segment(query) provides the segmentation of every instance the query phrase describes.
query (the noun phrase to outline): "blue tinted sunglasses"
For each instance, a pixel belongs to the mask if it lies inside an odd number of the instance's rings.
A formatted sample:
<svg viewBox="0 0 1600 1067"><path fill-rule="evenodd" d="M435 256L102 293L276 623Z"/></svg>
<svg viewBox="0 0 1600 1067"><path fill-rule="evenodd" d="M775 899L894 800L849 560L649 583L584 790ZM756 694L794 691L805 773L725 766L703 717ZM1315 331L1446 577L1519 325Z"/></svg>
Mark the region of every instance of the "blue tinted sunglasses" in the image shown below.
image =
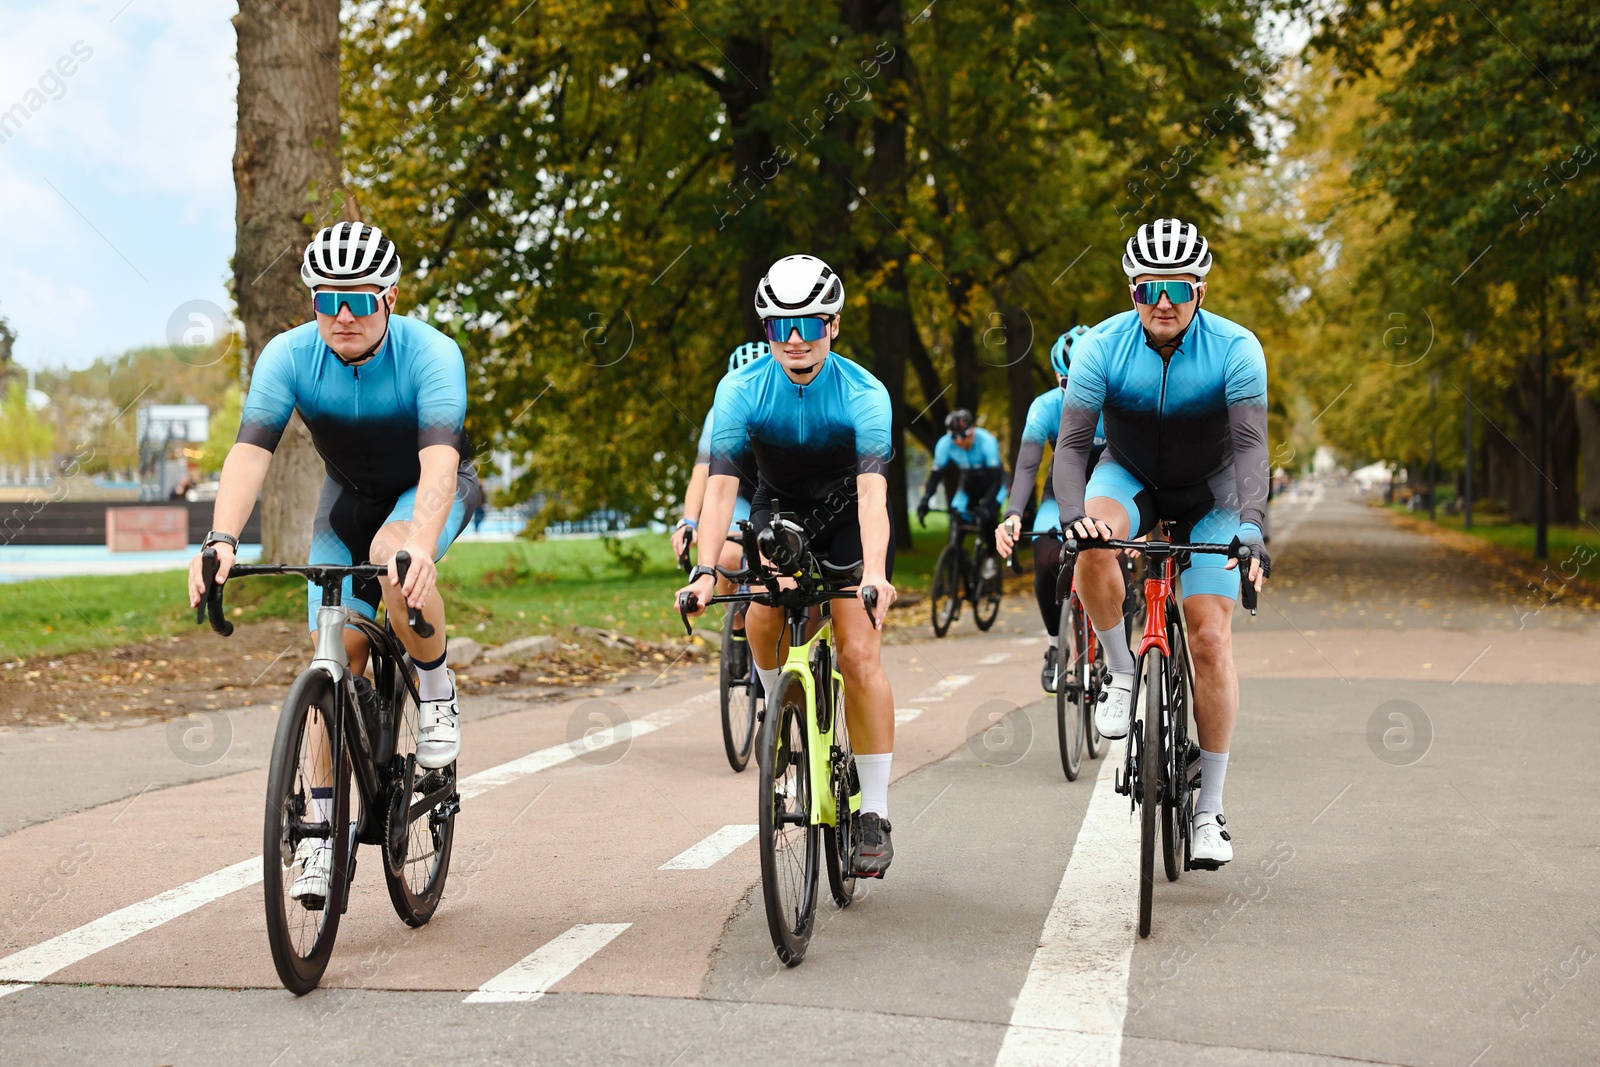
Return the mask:
<svg viewBox="0 0 1600 1067"><path fill-rule="evenodd" d="M1186 303L1194 299L1195 287L1193 283L1182 281L1155 281L1139 283L1134 286L1134 301L1142 305L1154 305L1158 303L1164 293L1174 305Z"/></svg>
<svg viewBox="0 0 1600 1067"><path fill-rule="evenodd" d="M381 294L361 292L331 291L316 291L314 295L315 310L319 313L330 316L337 316L342 306L348 306L354 316L363 317L371 315L378 311Z"/></svg>
<svg viewBox="0 0 1600 1067"><path fill-rule="evenodd" d="M791 332L798 331L801 340L805 342L814 342L820 340L827 334L828 318L816 316L805 317L769 318L764 321L766 333L769 342L780 343L787 341Z"/></svg>

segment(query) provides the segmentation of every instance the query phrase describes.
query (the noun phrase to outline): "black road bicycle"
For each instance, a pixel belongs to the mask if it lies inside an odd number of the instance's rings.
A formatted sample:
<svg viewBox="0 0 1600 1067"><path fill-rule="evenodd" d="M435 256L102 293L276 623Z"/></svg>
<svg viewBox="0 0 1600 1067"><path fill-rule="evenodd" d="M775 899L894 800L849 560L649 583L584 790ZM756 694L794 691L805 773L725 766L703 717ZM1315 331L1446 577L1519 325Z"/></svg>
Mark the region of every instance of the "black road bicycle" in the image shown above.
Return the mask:
<svg viewBox="0 0 1600 1067"><path fill-rule="evenodd" d="M428 771L416 763L420 703L411 660L387 621L381 626L341 604L343 578L385 576L388 568L374 565L340 566L241 565L233 567L227 579L259 575L301 575L322 588L313 662L292 684L282 704L270 765L263 831L263 873L268 937L276 970L285 987L299 996L316 988L329 962L341 916L347 908L358 844L379 845L391 903L402 921L415 928L427 923L440 903L448 871L455 817L460 808L455 765ZM326 898L289 896L305 840L328 840L334 854L329 891ZM197 610L197 623L206 620L224 638L234 631L225 614L215 549L203 552L204 600ZM347 627L357 629L369 641L372 682L352 675L343 635ZM311 789L332 786L331 818L315 822ZM408 621L419 636L430 637L434 629L412 608ZM404 551L395 557L402 583L411 561ZM350 818L350 787L355 782L359 814Z"/></svg>
<svg viewBox="0 0 1600 1067"><path fill-rule="evenodd" d="M761 685L743 630L746 604L730 603L726 609L722 629L719 680L722 732L726 755L733 770L740 773L747 767L754 744L759 714L763 699ZM743 545L743 531L729 534L729 540Z"/></svg>
<svg viewBox="0 0 1600 1067"><path fill-rule="evenodd" d="M996 620L1003 591L1002 582L1003 564L983 524L964 521L957 512L946 512L950 516L949 539L936 561L931 592L932 623L935 636L943 638L959 615L964 599L973 605L975 621L980 631L988 631ZM967 552L962 543L966 534L976 534L971 552Z"/></svg>

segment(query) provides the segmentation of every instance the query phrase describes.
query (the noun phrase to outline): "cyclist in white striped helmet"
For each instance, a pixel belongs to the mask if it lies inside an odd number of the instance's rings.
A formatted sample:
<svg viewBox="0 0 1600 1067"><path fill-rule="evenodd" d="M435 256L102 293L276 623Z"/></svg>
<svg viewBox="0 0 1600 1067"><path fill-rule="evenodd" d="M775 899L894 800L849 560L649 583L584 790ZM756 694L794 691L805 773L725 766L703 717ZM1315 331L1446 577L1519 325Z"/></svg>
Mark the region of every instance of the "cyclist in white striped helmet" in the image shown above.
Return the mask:
<svg viewBox="0 0 1600 1067"><path fill-rule="evenodd" d="M1126 539L1147 533L1161 520L1173 520L1175 541L1244 545L1250 554L1248 579L1259 589L1271 570L1262 532L1269 476L1266 429L1267 377L1262 345L1250 330L1201 308L1214 257L1194 224L1167 217L1142 225L1127 243L1122 263L1134 307L1097 325L1074 346L1052 477L1061 520L1077 537ZM1231 643L1231 621L1240 583L1236 559L1197 553L1182 568L1182 593L1195 671L1195 712L1202 770L1192 829L1193 866L1213 869L1233 859L1231 838L1223 817L1222 790L1238 705L1238 684ZM1123 738L1129 731L1135 662L1122 626L1123 582L1113 552L1083 552L1076 564L1077 588L1104 649L1111 680L1096 713L1096 725L1107 738ZM1086 473L1097 422L1103 414L1106 449L1090 475Z"/></svg>
<svg viewBox="0 0 1600 1067"><path fill-rule="evenodd" d="M453 764L460 750L459 707L453 673L446 668L446 616L434 566L476 511L482 495L464 427L467 399L464 359L455 341L420 319L394 315L402 262L392 242L374 226L343 221L318 231L304 250L300 277L311 290L314 319L270 339L254 364L236 443L225 460L207 545L219 554L218 583L224 580L234 561L234 549L292 415L300 414L326 467L307 562L320 565L389 564L387 581L345 579L343 604L373 618L380 599L387 605L389 620L417 667L421 714L416 760L425 769ZM303 902L327 898L332 852L327 839L305 838L295 854L302 868L289 893ZM332 800L331 769L310 790L318 821L327 822ZM353 672L360 677L367 661L366 639L346 628L345 637ZM410 628L406 606L417 608L434 628L434 635L423 640ZM394 555L403 548L413 559L403 588L395 582ZM199 556L189 572L192 605L204 595ZM315 631L321 592L309 586L309 622Z"/></svg>

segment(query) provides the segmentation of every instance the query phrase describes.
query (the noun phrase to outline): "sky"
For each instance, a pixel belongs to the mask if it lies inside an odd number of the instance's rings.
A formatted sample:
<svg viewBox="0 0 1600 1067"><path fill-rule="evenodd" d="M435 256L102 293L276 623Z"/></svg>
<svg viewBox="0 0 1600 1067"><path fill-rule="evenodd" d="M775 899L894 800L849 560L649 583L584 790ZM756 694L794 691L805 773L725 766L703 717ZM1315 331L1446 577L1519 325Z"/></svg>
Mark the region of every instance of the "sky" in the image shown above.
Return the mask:
<svg viewBox="0 0 1600 1067"><path fill-rule="evenodd" d="M14 355L24 367L83 367L99 357L143 345L167 343L174 314L189 331L193 300L227 310L226 282L234 240L234 196L231 164L235 138L236 44L231 19L238 7L230 0L3 0L0 12L0 313L18 334Z"/></svg>

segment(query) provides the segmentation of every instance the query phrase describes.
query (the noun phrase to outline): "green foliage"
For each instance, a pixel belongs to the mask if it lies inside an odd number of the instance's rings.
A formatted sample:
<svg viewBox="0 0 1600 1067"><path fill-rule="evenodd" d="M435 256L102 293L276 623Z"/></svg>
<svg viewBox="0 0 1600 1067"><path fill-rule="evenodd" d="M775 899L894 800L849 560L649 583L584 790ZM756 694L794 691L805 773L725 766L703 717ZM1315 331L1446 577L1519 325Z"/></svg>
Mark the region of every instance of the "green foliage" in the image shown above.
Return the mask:
<svg viewBox="0 0 1600 1067"><path fill-rule="evenodd" d="M22 380L14 379L6 386L3 400L0 404L0 462L21 466L50 460L55 436L49 423L31 408L28 402L26 386Z"/></svg>
<svg viewBox="0 0 1600 1067"><path fill-rule="evenodd" d="M602 542L607 553L615 564L631 576L637 577L642 571L646 562L646 554L643 548L622 538L607 535L602 537Z"/></svg>
<svg viewBox="0 0 1600 1067"><path fill-rule="evenodd" d="M236 383L226 388L220 408L213 410L209 424L209 436L197 465L202 474L215 474L220 472L228 452L236 441L242 414L243 397L241 389Z"/></svg>

